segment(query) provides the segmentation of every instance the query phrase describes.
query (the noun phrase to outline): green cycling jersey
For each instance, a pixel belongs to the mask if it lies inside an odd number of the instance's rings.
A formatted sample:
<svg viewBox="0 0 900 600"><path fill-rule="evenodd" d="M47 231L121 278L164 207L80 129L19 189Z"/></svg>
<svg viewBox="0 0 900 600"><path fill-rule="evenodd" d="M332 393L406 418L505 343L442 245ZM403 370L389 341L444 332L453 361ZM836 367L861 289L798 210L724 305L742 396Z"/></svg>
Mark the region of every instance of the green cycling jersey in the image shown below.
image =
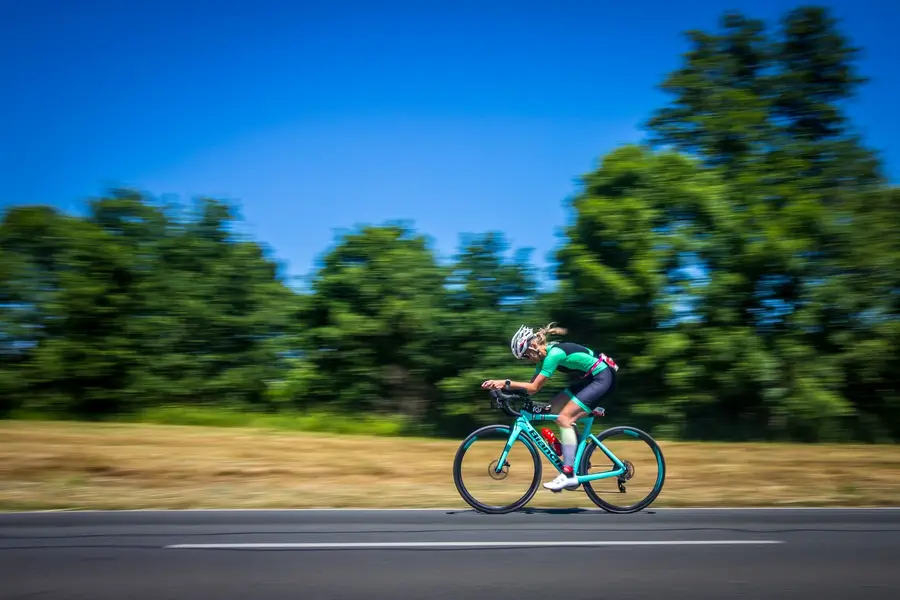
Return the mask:
<svg viewBox="0 0 900 600"><path fill-rule="evenodd" d="M609 367L605 362L598 362L599 356L595 354L593 350L582 345L570 342L554 342L548 345L547 354L544 359L537 364L534 375L540 374L550 379L554 372L587 374L589 370L593 377Z"/></svg>

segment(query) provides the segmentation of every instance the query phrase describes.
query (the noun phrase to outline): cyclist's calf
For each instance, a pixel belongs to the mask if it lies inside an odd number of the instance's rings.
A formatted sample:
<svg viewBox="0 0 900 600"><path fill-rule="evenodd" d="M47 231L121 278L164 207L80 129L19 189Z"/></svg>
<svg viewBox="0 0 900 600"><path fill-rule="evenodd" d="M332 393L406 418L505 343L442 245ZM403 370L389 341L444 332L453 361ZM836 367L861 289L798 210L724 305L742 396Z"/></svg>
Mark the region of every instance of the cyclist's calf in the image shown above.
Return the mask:
<svg viewBox="0 0 900 600"><path fill-rule="evenodd" d="M573 427L582 412L581 408L573 402L569 402L565 406L558 414L557 421L560 431L560 439L563 450L564 473L570 477L573 475L574 460L576 448L578 443L577 436Z"/></svg>

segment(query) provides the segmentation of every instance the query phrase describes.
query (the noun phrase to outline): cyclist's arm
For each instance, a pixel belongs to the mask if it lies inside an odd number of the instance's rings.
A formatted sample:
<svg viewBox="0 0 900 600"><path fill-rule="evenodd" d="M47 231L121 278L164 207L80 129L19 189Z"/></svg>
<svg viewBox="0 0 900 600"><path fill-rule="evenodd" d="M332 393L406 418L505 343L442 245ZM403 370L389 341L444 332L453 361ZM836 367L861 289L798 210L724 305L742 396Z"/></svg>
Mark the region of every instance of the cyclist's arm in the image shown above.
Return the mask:
<svg viewBox="0 0 900 600"><path fill-rule="evenodd" d="M535 375L530 382L522 382L510 381L510 388L515 389L520 389L525 390L528 394L532 395L540 391L548 379L547 377L540 373Z"/></svg>
<svg viewBox="0 0 900 600"><path fill-rule="evenodd" d="M525 390L528 394L532 395L540 391L555 371L560 361L565 357L565 353L557 348L554 347L549 350L547 355L541 364L537 367L537 371L529 383L510 381L510 388Z"/></svg>

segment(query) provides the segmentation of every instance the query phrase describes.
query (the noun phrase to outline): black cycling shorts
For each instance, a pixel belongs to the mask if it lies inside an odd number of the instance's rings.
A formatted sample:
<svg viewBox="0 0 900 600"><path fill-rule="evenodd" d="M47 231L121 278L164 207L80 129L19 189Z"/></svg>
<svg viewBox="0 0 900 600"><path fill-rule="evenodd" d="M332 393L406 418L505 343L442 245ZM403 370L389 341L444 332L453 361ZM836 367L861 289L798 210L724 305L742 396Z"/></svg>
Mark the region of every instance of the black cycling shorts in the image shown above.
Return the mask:
<svg viewBox="0 0 900 600"><path fill-rule="evenodd" d="M571 400L580 405L586 412L590 412L599 405L600 399L615 388L615 371L608 367L591 378L585 378L578 380L570 385L564 390Z"/></svg>

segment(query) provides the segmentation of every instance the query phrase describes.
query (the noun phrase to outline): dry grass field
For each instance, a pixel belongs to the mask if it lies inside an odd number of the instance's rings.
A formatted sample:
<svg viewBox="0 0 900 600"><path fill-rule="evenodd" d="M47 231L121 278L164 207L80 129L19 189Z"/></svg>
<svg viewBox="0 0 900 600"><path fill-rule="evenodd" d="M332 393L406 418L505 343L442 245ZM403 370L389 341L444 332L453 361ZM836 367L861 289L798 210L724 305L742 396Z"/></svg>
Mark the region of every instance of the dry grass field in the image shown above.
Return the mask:
<svg viewBox="0 0 900 600"><path fill-rule="evenodd" d="M0 510L73 509L315 507L464 507L455 489L451 469L458 441L346 436L315 433L293 433L256 429L120 424L101 424L0 421ZM667 463L667 481L655 506L873 506L900 505L900 446L869 446L682 443L660 441ZM593 507L583 492L553 494L540 488L530 505L548 507ZM545 460L543 481L555 474Z"/></svg>

